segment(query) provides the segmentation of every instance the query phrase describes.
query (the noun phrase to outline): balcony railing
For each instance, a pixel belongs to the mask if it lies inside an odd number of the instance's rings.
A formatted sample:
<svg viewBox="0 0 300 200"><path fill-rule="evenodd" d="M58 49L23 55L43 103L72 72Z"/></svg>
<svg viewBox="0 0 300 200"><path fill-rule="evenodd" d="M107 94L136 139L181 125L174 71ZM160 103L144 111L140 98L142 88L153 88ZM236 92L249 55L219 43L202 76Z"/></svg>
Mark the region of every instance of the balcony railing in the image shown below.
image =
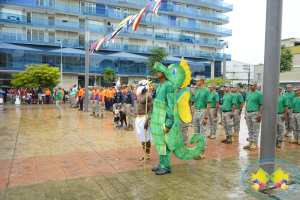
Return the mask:
<svg viewBox="0 0 300 200"><path fill-rule="evenodd" d="M197 18L202 18L216 20L220 20L228 23L229 21L229 17L224 15L220 13L206 12L202 11L198 11L194 9L189 9L189 8L171 4L162 4L160 8L160 11L176 12L176 13L186 15Z"/></svg>
<svg viewBox="0 0 300 200"><path fill-rule="evenodd" d="M36 7L41 8L51 9L74 13L79 14L83 14L114 18L118 20L123 20L128 14L112 10L111 12L106 9L99 8L95 8L84 6L65 4L54 1L49 0L49 1L45 0L41 6L41 4L37 5L36 1L16 0L0 0L0 3L6 3L16 5L24 6L24 5ZM182 29L186 29L195 30L214 33L228 36L232 36L232 30L226 29L220 27L195 23L195 21L190 23L177 21L170 16L161 17L154 15L148 15L146 21L144 16L141 21L143 23L147 23L160 24L165 26L177 28Z"/></svg>
<svg viewBox="0 0 300 200"><path fill-rule="evenodd" d="M62 28L75 30L80 31L85 31L85 27L89 27L91 32L102 34L108 34L114 31L113 27L109 26L104 26L86 23L71 21L65 22L65 23L60 20L40 18L34 17L30 17L19 15L8 13L0 12L0 21L5 22L30 25L33 26L37 26L49 28ZM218 40L214 39L200 38L182 35L169 33L162 33L146 31L141 30L133 31L129 29L124 28L120 33L120 35L134 36L140 38L150 39L155 40L163 40L180 42L201 45L218 47L222 47L222 43Z"/></svg>
<svg viewBox="0 0 300 200"><path fill-rule="evenodd" d="M60 43L59 39L63 41L63 47L80 48L84 48L85 41L77 39L71 39L44 35L22 34L12 33L0 32L0 41L10 43L47 45L56 46L60 47ZM108 47L105 43L100 50L122 51L126 52L150 54L153 46L145 45L135 45L129 44L113 43L115 44L109 43ZM176 49L167 48L166 51L171 55L176 56L180 56L202 58L221 60L223 59L223 54L211 52L190 50ZM231 55L227 55L227 59L231 59ZM96 41L91 39L90 44Z"/></svg>
<svg viewBox="0 0 300 200"><path fill-rule="evenodd" d="M233 9L233 5L228 3L217 0L182 0L184 1L191 2L195 2L205 4L207 5L216 7L220 8L230 11L234 10Z"/></svg>

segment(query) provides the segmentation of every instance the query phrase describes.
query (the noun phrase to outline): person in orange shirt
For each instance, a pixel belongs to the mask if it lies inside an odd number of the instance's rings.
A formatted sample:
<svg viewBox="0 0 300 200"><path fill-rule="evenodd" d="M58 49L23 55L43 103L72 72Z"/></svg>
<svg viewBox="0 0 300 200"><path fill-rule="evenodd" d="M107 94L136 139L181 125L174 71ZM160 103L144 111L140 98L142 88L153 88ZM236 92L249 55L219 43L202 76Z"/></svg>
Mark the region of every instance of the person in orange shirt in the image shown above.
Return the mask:
<svg viewBox="0 0 300 200"><path fill-rule="evenodd" d="M108 101L109 103L108 98L109 100L108 93L108 88L106 87L104 87L105 103L105 109L108 110Z"/></svg>
<svg viewBox="0 0 300 200"><path fill-rule="evenodd" d="M123 86L122 90L125 95L127 94L127 90L126 87L127 87L124 83Z"/></svg>
<svg viewBox="0 0 300 200"><path fill-rule="evenodd" d="M65 104L65 93L63 88L61 88L60 90L62 93L63 97L63 101Z"/></svg>
<svg viewBox="0 0 300 200"><path fill-rule="evenodd" d="M82 111L83 111L83 93L84 95L83 91L82 86L79 86L78 96L79 98L80 109L77 110Z"/></svg>
<svg viewBox="0 0 300 200"><path fill-rule="evenodd" d="M10 93L11 98L11 102L14 103L15 101L16 90L15 90L13 86L10 90L9 95Z"/></svg>
<svg viewBox="0 0 300 200"><path fill-rule="evenodd" d="M47 88L45 92L46 98L46 104L49 104L50 103L50 99L51 91Z"/></svg>
<svg viewBox="0 0 300 200"><path fill-rule="evenodd" d="M109 110L110 112L113 105L113 99L115 91L114 90L111 86L110 89L109 98L110 98L109 105Z"/></svg>
<svg viewBox="0 0 300 200"><path fill-rule="evenodd" d="M99 119L103 119L105 107L105 92L104 92L102 87L100 87L99 92L100 90L100 94L98 98L98 102L100 111L100 114Z"/></svg>

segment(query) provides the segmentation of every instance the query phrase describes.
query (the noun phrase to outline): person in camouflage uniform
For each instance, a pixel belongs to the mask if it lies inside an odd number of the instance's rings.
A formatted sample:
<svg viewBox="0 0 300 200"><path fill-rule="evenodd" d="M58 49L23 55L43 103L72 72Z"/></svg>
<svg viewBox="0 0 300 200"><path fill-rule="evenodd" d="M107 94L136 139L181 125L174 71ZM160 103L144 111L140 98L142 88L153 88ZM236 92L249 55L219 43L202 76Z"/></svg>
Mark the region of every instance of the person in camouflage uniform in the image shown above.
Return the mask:
<svg viewBox="0 0 300 200"><path fill-rule="evenodd" d="M256 91L257 83L258 82L252 81L248 84L250 85L250 90L247 94L246 99L246 109L245 117L247 124L249 135L249 143L245 146L243 147L244 149L255 150L257 149L257 144L260 130L260 126L262 110L262 93L258 91Z"/></svg>
<svg viewBox="0 0 300 200"><path fill-rule="evenodd" d="M276 145L279 149L280 148L282 147L282 143L284 139L284 122L287 116L288 110L288 106L287 97L284 95L282 95L282 88L279 87L278 105L277 125L277 130Z"/></svg>
<svg viewBox="0 0 300 200"><path fill-rule="evenodd" d="M196 79L195 79L197 87L198 87L195 92L194 95L194 106L193 110L194 116L194 134L200 133L203 134L205 140L204 145L204 147L201 153L194 159L198 160L203 159L205 158L205 154L207 139L207 126L208 118L210 111L210 93L209 89L204 86L205 78L206 77L197 75Z"/></svg>
<svg viewBox="0 0 300 200"><path fill-rule="evenodd" d="M292 125L294 132L294 139L289 143L298 143L300 146L300 88L295 88L297 96L293 98L292 103L292 113L290 117L291 119Z"/></svg>
<svg viewBox="0 0 300 200"><path fill-rule="evenodd" d="M225 139L220 142L224 143L229 144L233 142L232 138L233 132L232 128L233 128L234 123L233 121L234 113L236 106L236 96L232 93L231 92L231 84L227 83L225 85L225 93L222 100L222 105L223 103L222 110L222 120L226 137Z"/></svg>
<svg viewBox="0 0 300 200"><path fill-rule="evenodd" d="M208 89L209 89L211 93L210 94L211 106L209 116L209 118L210 134L206 137L212 139L216 139L216 135L217 125L218 118L219 100L219 95L215 90L215 84L209 84Z"/></svg>
<svg viewBox="0 0 300 200"><path fill-rule="evenodd" d="M286 132L285 136L290 137L292 136L292 130L293 130L291 122L290 117L292 114L292 102L293 98L297 97L296 96L295 92L293 90L293 85L291 84L287 84L286 88L287 90L288 91L284 94L287 98L288 106L288 113L286 121L285 119L285 124Z"/></svg>
<svg viewBox="0 0 300 200"><path fill-rule="evenodd" d="M236 97L236 108L234 112L234 120L233 118L234 125L233 130L234 128L233 137L239 137L240 125L241 118L241 114L243 107L244 103L244 99L241 93L239 93L239 88L240 88L238 84L235 84L233 88L233 92Z"/></svg>

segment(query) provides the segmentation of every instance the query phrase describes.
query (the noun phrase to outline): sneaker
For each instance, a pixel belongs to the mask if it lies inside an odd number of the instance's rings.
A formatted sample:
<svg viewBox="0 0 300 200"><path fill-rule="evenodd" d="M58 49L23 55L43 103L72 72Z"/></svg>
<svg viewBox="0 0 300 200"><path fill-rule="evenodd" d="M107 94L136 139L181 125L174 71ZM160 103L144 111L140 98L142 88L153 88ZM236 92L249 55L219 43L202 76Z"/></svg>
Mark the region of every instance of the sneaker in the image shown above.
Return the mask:
<svg viewBox="0 0 300 200"><path fill-rule="evenodd" d="M119 129L120 131L123 126L121 124L118 129Z"/></svg>
<svg viewBox="0 0 300 200"><path fill-rule="evenodd" d="M294 139L289 142L290 143L298 143L298 139Z"/></svg>
<svg viewBox="0 0 300 200"><path fill-rule="evenodd" d="M214 134L212 134L210 138L211 139L216 139L216 135Z"/></svg>

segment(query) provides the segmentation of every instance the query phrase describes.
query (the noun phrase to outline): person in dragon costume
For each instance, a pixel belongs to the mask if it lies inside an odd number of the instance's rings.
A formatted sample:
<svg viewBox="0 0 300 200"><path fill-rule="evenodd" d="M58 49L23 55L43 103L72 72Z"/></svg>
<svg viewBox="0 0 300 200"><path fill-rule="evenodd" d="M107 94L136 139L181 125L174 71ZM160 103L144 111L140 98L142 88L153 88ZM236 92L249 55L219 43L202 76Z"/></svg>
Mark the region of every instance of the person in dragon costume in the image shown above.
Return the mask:
<svg viewBox="0 0 300 200"><path fill-rule="evenodd" d="M160 81L156 89L156 98L154 99L152 112L150 116L150 128L157 153L160 154L159 163L158 167L150 169L158 175L163 175L171 172L170 159L171 155L171 151L173 151L174 155L180 159L185 160L192 159L198 156L204 147L204 138L202 134L195 134L190 139L190 143L193 144L196 140L197 144L194 148L187 148L184 143L180 131L180 119L185 123L189 123L192 119L189 106L190 93L187 91L178 96L175 91L179 86L184 87L190 84L191 78L191 73L186 61L185 61L183 57L180 64L172 64L167 68L159 62L155 63L154 67L157 71L157 77Z"/></svg>

